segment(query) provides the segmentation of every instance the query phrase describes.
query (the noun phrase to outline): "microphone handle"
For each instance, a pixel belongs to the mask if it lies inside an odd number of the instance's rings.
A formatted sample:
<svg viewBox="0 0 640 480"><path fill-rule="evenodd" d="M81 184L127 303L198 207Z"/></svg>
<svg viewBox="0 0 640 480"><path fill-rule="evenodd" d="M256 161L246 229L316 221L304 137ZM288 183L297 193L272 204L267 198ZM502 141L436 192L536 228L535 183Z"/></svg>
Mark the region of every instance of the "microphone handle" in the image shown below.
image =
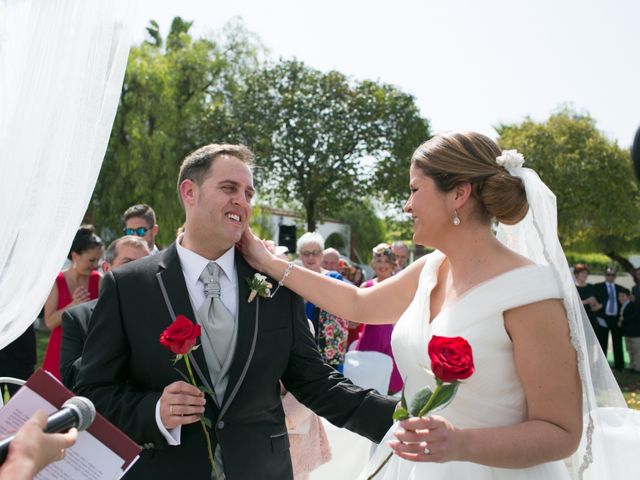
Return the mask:
<svg viewBox="0 0 640 480"><path fill-rule="evenodd" d="M65 407L49 416L45 428L43 429L44 433L56 433L65 432L73 427L77 427L79 418L77 413L73 408Z"/></svg>
<svg viewBox="0 0 640 480"><path fill-rule="evenodd" d="M65 407L49 416L45 428L42 430L46 433L55 433L64 432L78 425L78 413L72 408ZM15 438L14 434L0 440L0 465L2 465L6 459L11 441Z"/></svg>
<svg viewBox="0 0 640 480"><path fill-rule="evenodd" d="M5 438L1 440L0 441L0 465L2 465L6 459L8 453L9 447L9 446L15 435L11 435L11 436Z"/></svg>

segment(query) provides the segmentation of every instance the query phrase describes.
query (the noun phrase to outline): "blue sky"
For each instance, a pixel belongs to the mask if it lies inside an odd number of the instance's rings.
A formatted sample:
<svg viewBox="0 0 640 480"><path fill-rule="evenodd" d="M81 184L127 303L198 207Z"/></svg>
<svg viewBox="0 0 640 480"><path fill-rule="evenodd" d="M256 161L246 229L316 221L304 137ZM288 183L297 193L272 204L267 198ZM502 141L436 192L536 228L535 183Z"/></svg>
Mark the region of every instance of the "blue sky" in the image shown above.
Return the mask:
<svg viewBox="0 0 640 480"><path fill-rule="evenodd" d="M336 69L356 79L373 79L390 83L415 96L423 116L429 119L434 132L450 130L475 130L496 137L493 126L504 123L520 122L526 115L541 121L567 102L577 110L590 113L596 120L599 129L624 147L629 146L640 123L640 1L636 0L520 0L393 0L326 0L319 2L285 0L216 2L208 0L141 0L135 30L135 41L143 40L148 19L156 18L165 34L175 15L195 22L192 32L201 36L218 29L233 16L240 16L248 29L256 33L275 59L295 57L320 70Z"/></svg>

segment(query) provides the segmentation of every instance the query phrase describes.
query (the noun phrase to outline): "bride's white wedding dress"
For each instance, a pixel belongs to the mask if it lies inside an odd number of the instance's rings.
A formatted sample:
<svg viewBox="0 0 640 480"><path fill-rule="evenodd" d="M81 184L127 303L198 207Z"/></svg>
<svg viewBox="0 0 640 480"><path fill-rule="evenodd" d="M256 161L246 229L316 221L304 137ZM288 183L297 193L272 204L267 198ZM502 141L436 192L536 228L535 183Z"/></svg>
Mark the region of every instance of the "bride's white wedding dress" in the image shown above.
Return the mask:
<svg viewBox="0 0 640 480"><path fill-rule="evenodd" d="M465 337L473 349L475 373L462 382L452 403L435 414L445 418L458 428L485 428L514 425L527 419L525 395L515 370L512 344L504 327L503 312L512 308L548 299L563 297L550 267L530 264L501 274L470 289L454 303L447 306L430 322L430 293L436 282L438 269L445 257L438 250L429 255L421 274L415 298L395 326L392 338L393 351L399 369L406 382L406 398L410 402L416 392L425 386L435 388L435 378L431 372L427 346L432 335ZM376 480L459 479L489 480L508 479L554 480L571 478L562 460L522 469L509 469L490 467L468 462L427 463L405 461L394 454L384 470L376 476ZM390 452L387 441L393 438L393 427L374 455L360 478L367 478Z"/></svg>

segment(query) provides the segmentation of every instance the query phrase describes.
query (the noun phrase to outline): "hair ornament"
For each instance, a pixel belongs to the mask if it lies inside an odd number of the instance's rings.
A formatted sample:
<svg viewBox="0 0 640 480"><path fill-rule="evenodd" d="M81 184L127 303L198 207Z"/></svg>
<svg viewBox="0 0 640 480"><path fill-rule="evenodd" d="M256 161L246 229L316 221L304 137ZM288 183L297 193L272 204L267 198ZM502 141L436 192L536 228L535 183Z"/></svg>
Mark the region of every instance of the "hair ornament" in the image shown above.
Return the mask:
<svg viewBox="0 0 640 480"><path fill-rule="evenodd" d="M501 155L496 158L496 163L500 166L506 168L520 168L524 163L524 158L522 154L518 153L518 151L514 149L515 150L504 150Z"/></svg>

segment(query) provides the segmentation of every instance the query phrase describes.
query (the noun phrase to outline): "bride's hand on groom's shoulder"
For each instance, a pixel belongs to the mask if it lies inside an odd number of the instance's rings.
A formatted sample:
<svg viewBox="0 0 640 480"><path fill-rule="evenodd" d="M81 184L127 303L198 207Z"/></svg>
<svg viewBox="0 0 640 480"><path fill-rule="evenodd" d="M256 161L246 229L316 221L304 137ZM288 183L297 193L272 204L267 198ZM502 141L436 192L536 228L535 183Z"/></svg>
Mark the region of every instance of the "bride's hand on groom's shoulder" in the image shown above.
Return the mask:
<svg viewBox="0 0 640 480"><path fill-rule="evenodd" d="M412 461L433 462L439 463L456 460L460 460L461 444L459 437L459 430L445 419L437 415L425 417L412 417L399 423L399 427L395 433L397 440L389 442L390 446L399 457Z"/></svg>
<svg viewBox="0 0 640 480"><path fill-rule="evenodd" d="M274 256L274 252L270 252L265 242L258 237L247 227L240 240L236 245L242 255L250 266L259 271L265 271L265 267Z"/></svg>

